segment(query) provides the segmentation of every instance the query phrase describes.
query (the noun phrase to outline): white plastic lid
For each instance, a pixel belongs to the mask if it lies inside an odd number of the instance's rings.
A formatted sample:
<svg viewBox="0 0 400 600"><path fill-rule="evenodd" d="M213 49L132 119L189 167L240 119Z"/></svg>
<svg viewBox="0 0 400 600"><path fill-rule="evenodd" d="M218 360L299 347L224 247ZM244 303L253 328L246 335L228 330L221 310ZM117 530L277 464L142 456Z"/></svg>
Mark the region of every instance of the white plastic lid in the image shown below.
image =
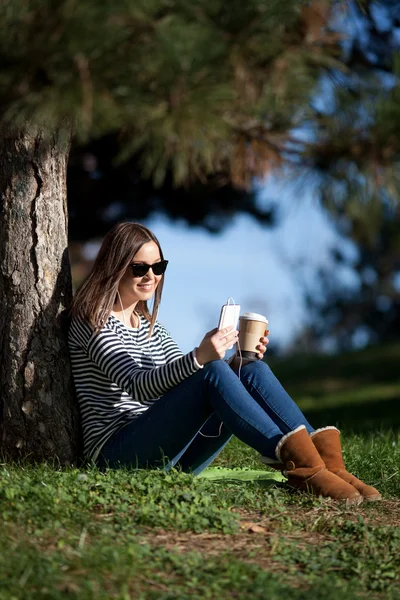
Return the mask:
<svg viewBox="0 0 400 600"><path fill-rule="evenodd" d="M264 316L260 314L251 312L246 312L241 315L240 317L241 319L250 320L262 321L263 322L268 323L268 319Z"/></svg>

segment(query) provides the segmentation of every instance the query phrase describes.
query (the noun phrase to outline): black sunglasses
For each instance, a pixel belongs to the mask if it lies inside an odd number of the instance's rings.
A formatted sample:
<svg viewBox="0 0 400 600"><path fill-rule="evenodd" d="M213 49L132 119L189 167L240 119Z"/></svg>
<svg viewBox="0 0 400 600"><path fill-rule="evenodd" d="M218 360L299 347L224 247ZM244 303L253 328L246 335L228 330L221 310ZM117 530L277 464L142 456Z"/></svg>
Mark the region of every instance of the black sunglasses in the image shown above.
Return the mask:
<svg viewBox="0 0 400 600"><path fill-rule="evenodd" d="M143 263L134 263L129 265L132 271L132 275L135 277L143 277L149 270L151 268L154 274L158 276L164 274L166 270L168 264L168 260L161 260L161 261L154 263L151 265Z"/></svg>

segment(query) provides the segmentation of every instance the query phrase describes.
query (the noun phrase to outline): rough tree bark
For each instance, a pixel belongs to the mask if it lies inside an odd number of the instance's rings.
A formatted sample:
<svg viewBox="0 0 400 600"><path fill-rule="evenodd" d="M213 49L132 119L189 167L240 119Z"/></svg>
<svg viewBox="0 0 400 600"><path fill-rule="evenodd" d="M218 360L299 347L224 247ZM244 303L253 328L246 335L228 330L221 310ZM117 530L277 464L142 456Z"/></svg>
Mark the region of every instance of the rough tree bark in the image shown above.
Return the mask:
<svg viewBox="0 0 400 600"><path fill-rule="evenodd" d="M80 431L77 404L74 396L68 355L64 311L72 298L72 291L67 242L66 167L70 141L70 135L64 131L46 135L40 130L17 131L3 130L0 135L0 387L0 453L4 458L57 459L63 464L74 460L80 449Z"/></svg>

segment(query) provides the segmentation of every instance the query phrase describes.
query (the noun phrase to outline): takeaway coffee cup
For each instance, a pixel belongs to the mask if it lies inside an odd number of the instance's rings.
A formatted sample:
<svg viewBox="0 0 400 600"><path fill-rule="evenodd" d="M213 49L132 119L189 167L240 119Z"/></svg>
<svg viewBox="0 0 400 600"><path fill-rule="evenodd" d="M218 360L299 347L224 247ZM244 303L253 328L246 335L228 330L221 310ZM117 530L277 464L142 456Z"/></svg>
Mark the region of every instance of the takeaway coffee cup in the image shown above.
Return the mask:
<svg viewBox="0 0 400 600"><path fill-rule="evenodd" d="M246 312L239 317L239 343L242 356L248 360L258 360L258 356L259 351L256 347L260 344L260 338L264 336L266 327L269 321L264 316L257 313Z"/></svg>

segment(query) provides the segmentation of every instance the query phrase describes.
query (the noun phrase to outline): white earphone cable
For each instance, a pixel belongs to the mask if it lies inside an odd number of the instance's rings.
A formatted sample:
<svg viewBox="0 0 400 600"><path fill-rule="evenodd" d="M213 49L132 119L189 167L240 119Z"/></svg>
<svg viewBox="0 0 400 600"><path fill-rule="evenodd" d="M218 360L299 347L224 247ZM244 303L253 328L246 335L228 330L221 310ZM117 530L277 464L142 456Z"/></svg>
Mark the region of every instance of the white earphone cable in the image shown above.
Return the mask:
<svg viewBox="0 0 400 600"><path fill-rule="evenodd" d="M157 366L153 358L151 353L150 342L151 341L147 340L147 353L144 353L150 360L153 365L154 368L158 367ZM128 327L127 322L126 324L125 314L119 290L117 290L117 293L121 307L121 309L123 317L123 321L125 326ZM138 317L139 319L139 329L140 327L140 317ZM137 316L139 314L134 311Z"/></svg>
<svg viewBox="0 0 400 600"><path fill-rule="evenodd" d="M127 326L125 318L125 315L121 298L119 291L118 289L117 292L117 293L121 307L122 312L123 316L123 321L125 326Z"/></svg>
<svg viewBox="0 0 400 600"><path fill-rule="evenodd" d="M219 430L218 435L207 435L202 433L200 429L198 433L202 436L208 438L217 438L221 436L221 435L223 423L222 420L219 427ZM121 307L123 318L124 325L127 326L125 316L125 314L119 290L117 290L117 293ZM242 356L240 348L239 339L237 342L239 357L240 355L240 362L238 372L238 377L240 380L240 373L242 365ZM233 299L234 298L229 297L228 299L228 303L229 305L230 299L234 305L235 303ZM150 355L150 359L152 360L154 366L156 365L155 364L151 356Z"/></svg>
<svg viewBox="0 0 400 600"><path fill-rule="evenodd" d="M240 375L243 361L240 346L239 340L238 338L237 343L238 352L240 359L239 367L237 375L240 381ZM203 437L210 438L216 438L220 437L222 429L223 424L222 420L219 427L219 431L217 435L207 435L202 433L200 429L198 433ZM231 300L233 305L235 305L236 304L233 298L229 296L227 303L229 305Z"/></svg>

